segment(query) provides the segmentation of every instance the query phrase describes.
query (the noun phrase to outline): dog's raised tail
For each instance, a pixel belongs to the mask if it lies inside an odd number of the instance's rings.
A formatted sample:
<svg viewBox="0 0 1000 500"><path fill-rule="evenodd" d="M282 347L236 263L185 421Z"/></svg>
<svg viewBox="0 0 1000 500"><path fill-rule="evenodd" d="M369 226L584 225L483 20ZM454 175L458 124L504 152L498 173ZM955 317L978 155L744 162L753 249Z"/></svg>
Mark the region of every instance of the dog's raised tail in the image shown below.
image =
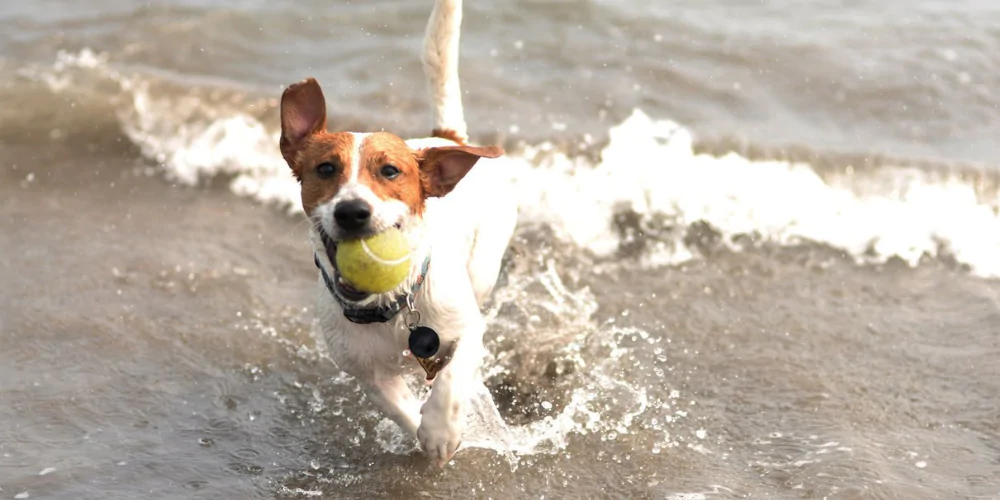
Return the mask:
<svg viewBox="0 0 1000 500"><path fill-rule="evenodd" d="M435 116L433 136L448 139L464 145L468 138L462 103L461 89L458 72L460 31L462 18L462 0L436 0L426 28L422 60L424 69L429 85L429 89Z"/></svg>

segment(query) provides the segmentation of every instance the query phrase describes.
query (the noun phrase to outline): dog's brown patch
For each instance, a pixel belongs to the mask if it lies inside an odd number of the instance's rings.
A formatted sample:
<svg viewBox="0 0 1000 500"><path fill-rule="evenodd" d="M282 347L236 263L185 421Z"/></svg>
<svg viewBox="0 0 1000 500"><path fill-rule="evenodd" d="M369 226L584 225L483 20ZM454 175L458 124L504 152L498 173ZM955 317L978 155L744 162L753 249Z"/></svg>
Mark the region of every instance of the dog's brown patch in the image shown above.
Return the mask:
<svg viewBox="0 0 1000 500"><path fill-rule="evenodd" d="M312 77L289 86L282 94L280 111L281 125L280 150L284 158L289 165L297 179L302 181L302 173L299 169L302 165L295 161L297 155L301 150L304 143L309 137L326 131L326 107L325 98L317 81Z"/></svg>
<svg viewBox="0 0 1000 500"><path fill-rule="evenodd" d="M459 145L466 145L466 139L458 134L457 132L451 129L445 129L435 128L432 132L432 136L435 137L453 141Z"/></svg>
<svg viewBox="0 0 1000 500"><path fill-rule="evenodd" d="M350 178L351 154L353 149L354 135L350 133L331 133L321 132L313 135L304 141L290 164L293 170L298 172L298 176L301 183L301 196L303 209L309 216L319 206L333 198L337 192ZM317 167L324 163L331 163L335 168L334 176L323 179L317 172Z"/></svg>
<svg viewBox="0 0 1000 500"><path fill-rule="evenodd" d="M418 159L422 175L425 197L441 197L446 195L454 189L458 183L471 169L480 158L495 158L503 155L503 148L496 146L482 147L464 146L448 146L424 149L418 152Z"/></svg>
<svg viewBox="0 0 1000 500"><path fill-rule="evenodd" d="M424 209L424 199L421 175L415 154L402 139L392 133L380 132L367 136L360 149L361 159L359 167L358 181L367 186L382 200L391 199L398 200L409 206L412 214L421 215ZM395 178L389 179L382 173L383 168L390 165L396 167L401 171Z"/></svg>
<svg viewBox="0 0 1000 500"><path fill-rule="evenodd" d="M367 186L382 200L394 199L405 203L414 215L422 215L426 198L444 196L449 193L481 157L494 158L504 154L500 147L478 147L464 145L464 138L450 129L435 129L434 136L456 142L460 145L424 149L415 152L398 136L384 132L365 135L362 144L354 145L359 136L347 132L332 133L326 132L326 107L325 98L317 80L310 78L287 87L282 96L281 113L282 136L279 145L283 156L301 185L302 208L310 216L317 207L333 198L352 176L351 168L356 159L359 170L357 177L358 182ZM324 163L331 163L335 168L334 174L326 178L321 178L316 168ZM401 172L394 178L387 178L382 171L387 164L397 167ZM359 158L351 158L356 146Z"/></svg>

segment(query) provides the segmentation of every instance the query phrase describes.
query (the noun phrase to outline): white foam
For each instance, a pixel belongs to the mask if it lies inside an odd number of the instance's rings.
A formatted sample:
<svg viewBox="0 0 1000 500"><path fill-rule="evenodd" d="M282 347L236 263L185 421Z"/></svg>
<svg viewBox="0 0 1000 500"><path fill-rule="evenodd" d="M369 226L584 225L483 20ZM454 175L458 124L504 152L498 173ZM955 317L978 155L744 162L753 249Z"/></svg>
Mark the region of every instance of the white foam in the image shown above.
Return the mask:
<svg viewBox="0 0 1000 500"><path fill-rule="evenodd" d="M855 192L850 176L824 180L809 165L777 161L752 161L733 153L721 157L693 153L691 133L673 122L653 120L637 109L626 121L610 130L610 141L597 165L589 169L567 158L555 156L533 172L520 172L524 206L532 217L553 219L574 241L602 253L613 249L617 242L607 223L616 207L624 206L642 214L663 214L684 225L705 220L727 237L758 232L766 241L791 245L808 239L842 249L862 261L871 250L872 260L881 261L896 256L915 266L924 253L935 257L942 246L981 276L1000 276L1000 225L995 206L978 201L973 185L956 179L939 180L916 170L888 169L881 179L871 178L864 193ZM683 260L691 254L678 241L667 260Z"/></svg>
<svg viewBox="0 0 1000 500"><path fill-rule="evenodd" d="M297 193L298 185L277 149L279 134L268 130L261 122L246 113L232 112L213 119L203 120L191 119L200 104L196 98L182 98L179 104L175 99L157 99L142 80L121 79L122 86L132 97L132 107L121 112L123 131L138 145L145 156L158 162L163 168L168 178L187 185L195 185L202 179L224 174L233 176L230 187L235 194L250 196L265 202L282 204L292 211L300 210Z"/></svg>
<svg viewBox="0 0 1000 500"><path fill-rule="evenodd" d="M863 261L882 261L895 256L915 266L924 254L935 256L943 249L983 277L1000 277L1000 220L995 203L978 200L973 184L953 178L943 180L913 169L882 169L876 177L821 177L807 164L778 161L752 161L733 153L721 157L694 153L690 131L671 121L652 119L639 109L610 131L610 140L596 164L564 155L543 143L490 162L508 174L519 194L523 223L549 223L559 235L604 256L616 251L620 241L612 226L612 215L623 206L641 214L665 216L681 226L704 220L730 239L738 234L757 233L766 242L791 245L807 240L829 244ZM77 55L61 53L53 69L39 78L57 91L65 90L70 70L102 73L119 84L131 101L121 115L123 129L148 157L160 163L167 176L181 183L196 184L201 178L224 174L233 175L232 192L282 206L293 212L300 210L298 186L278 152L277 124L264 124L238 108L208 112L196 98L158 99L140 79L122 76L108 67L107 58L85 50ZM651 257L653 263L680 262L696 254L682 244L680 234Z"/></svg>
<svg viewBox="0 0 1000 500"><path fill-rule="evenodd" d="M779 161L752 161L733 153L721 157L693 153L691 133L673 122L653 120L637 109L627 120L610 130L610 141L596 165L552 150L548 145L535 146L491 162L492 167L507 172L519 195L522 223L548 223L561 236L602 256L616 251L620 240L612 225L613 213L624 208L646 215L660 214L683 226L705 220L730 240L740 234L759 234L764 241L787 245L809 240L840 248L860 261L883 261L895 256L915 266L923 255L936 256L943 249L983 277L1000 277L1000 223L994 206L979 201L972 185L957 179L940 180L915 170L900 170L868 186L867 193L856 193L848 176L823 179L809 165ZM150 157L158 158L172 178L195 184L199 177L225 173L236 175L230 186L235 193L286 207L292 212L300 210L298 185L277 151L277 134L269 134L260 123L245 115L233 115L202 127L175 127L175 134L166 136L137 132L129 133ZM679 238L649 258L652 263L677 263L694 257L694 252L683 245ZM127 124L126 130L143 130Z"/></svg>

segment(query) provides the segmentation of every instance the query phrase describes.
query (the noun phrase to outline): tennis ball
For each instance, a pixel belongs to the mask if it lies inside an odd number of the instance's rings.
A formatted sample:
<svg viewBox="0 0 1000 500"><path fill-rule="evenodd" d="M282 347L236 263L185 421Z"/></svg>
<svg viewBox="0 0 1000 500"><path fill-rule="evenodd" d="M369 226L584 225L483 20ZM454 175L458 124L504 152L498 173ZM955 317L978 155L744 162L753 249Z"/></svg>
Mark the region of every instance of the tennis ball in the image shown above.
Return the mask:
<svg viewBox="0 0 1000 500"><path fill-rule="evenodd" d="M364 239L341 241L338 245L335 259L340 276L360 291L371 293L384 293L394 289L408 277L410 270L410 251L408 242L402 232L395 228L391 228L385 231Z"/></svg>

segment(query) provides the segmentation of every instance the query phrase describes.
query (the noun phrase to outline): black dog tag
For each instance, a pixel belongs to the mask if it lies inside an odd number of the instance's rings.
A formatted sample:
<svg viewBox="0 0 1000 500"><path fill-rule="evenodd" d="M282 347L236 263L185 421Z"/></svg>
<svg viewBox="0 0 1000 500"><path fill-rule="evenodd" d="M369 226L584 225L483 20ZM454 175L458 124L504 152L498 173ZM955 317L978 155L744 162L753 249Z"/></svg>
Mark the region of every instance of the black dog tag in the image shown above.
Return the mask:
<svg viewBox="0 0 1000 500"><path fill-rule="evenodd" d="M418 358L431 358L437 353L440 347L440 338L436 331L426 326L416 326L411 328L408 340L408 346L411 353Z"/></svg>

